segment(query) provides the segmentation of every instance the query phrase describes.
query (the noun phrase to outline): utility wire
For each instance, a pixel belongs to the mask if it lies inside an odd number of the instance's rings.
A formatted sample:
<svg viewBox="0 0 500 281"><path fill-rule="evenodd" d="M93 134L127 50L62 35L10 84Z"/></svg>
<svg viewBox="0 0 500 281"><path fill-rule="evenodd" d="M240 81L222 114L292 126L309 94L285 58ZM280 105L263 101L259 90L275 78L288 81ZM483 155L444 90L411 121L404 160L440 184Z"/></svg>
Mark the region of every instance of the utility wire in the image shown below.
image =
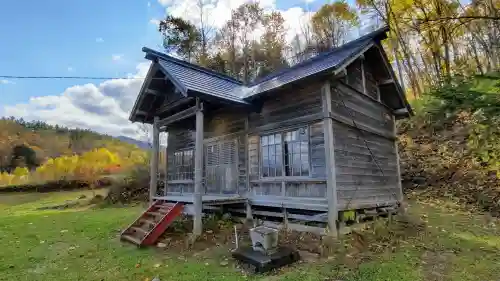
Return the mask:
<svg viewBox="0 0 500 281"><path fill-rule="evenodd" d="M104 80L123 79L145 79L145 77L104 77L82 76L25 76L5 75L0 75L0 78L7 79L75 79L96 80ZM160 79L164 80L164 78L152 77L152 79Z"/></svg>

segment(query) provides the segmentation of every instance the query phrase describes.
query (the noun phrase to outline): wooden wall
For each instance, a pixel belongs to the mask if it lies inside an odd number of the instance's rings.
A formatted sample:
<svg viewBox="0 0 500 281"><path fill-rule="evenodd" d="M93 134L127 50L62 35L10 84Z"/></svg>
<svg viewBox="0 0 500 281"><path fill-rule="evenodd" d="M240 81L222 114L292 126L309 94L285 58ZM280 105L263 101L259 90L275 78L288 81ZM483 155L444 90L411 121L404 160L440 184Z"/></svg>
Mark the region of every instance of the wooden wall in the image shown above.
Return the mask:
<svg viewBox="0 0 500 281"><path fill-rule="evenodd" d="M363 93L362 72L362 66L364 69L366 94L374 99L378 99L378 88L376 80L373 69L373 65L369 64L367 61L360 59L356 59L352 64L347 67L347 74L346 83L358 91Z"/></svg>
<svg viewBox="0 0 500 281"><path fill-rule="evenodd" d="M269 206L278 206L282 203L290 208L309 208L308 205L315 204L323 205L319 209L326 209L326 186L324 140L322 124L322 111L320 87L320 83L314 83L306 87L298 87L273 94L272 98L264 102L261 112L249 114L249 129L250 133L248 138L249 176L250 186L249 195L253 204ZM259 158L260 150L260 135L291 130L301 127L308 127L309 135L310 176L290 177L262 178L260 174Z"/></svg>
<svg viewBox="0 0 500 281"><path fill-rule="evenodd" d="M231 141L236 140L237 168L234 176L237 180L237 186L234 193L240 193L246 191L246 152L245 145L246 141L245 126L247 113L239 112L235 110L229 111L218 110L216 111L210 111L205 114L204 131L204 136L205 150L207 144L211 144L223 141ZM168 192L185 193L192 193L194 190L194 184L193 180L173 180L173 176L175 171L174 152L185 149L194 149L195 141L195 130L191 129L175 129L168 131L168 146L167 150L168 162ZM218 194L220 191L210 191L206 193ZM204 159L206 154L204 152Z"/></svg>
<svg viewBox="0 0 500 281"><path fill-rule="evenodd" d="M397 157L395 151L394 125L391 112L382 104L358 91L358 87L350 87L342 83L337 83L332 85L332 109L335 120L333 124L335 156L337 195L339 205L338 210L344 210L371 207L396 201L398 192Z"/></svg>
<svg viewBox="0 0 500 281"><path fill-rule="evenodd" d="M237 140L237 193L247 196L254 205L305 209L321 211L328 210L326 195L326 172L322 106L320 89L323 83L311 83L307 86L288 88L272 94L268 99L262 101L263 106L259 112L246 112L239 110L208 111L205 116L205 143L234 139ZM378 87L372 71L369 67L365 68L365 88L361 84L363 80L359 78L361 64L359 60L347 68L351 71L346 79L333 82L331 90L335 157L335 169L339 210L373 207L377 205L395 202L399 191L393 117L388 107L378 101ZM309 176L263 178L260 174L260 135L292 130L301 127L307 127L309 134L309 146L310 168ZM174 171L173 152L181 149L194 148L194 130L175 130L169 132L168 145L168 163L169 175ZM168 192L193 192L193 181L180 182L170 181L168 185ZM367 94L361 92L366 88Z"/></svg>

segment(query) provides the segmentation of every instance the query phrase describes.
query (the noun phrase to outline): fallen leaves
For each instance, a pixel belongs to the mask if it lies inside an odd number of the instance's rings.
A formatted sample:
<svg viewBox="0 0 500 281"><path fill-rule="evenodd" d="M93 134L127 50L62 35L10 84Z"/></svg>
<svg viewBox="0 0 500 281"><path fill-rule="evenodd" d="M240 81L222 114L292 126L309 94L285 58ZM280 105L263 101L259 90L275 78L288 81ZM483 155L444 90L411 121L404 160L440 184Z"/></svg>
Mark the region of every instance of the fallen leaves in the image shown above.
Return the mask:
<svg viewBox="0 0 500 281"><path fill-rule="evenodd" d="M487 129L477 131L478 122L471 113L462 112L447 120L435 120L431 122L417 118L406 120L400 123L399 151L404 189L410 198L436 200L436 198L443 198L454 200L458 204L462 206L474 204L484 210L500 214L500 190L496 187L500 186L500 181L496 175L489 170L494 168L490 162L478 161L482 153L500 157L500 135L494 132L499 131L489 127L496 127L490 124Z"/></svg>

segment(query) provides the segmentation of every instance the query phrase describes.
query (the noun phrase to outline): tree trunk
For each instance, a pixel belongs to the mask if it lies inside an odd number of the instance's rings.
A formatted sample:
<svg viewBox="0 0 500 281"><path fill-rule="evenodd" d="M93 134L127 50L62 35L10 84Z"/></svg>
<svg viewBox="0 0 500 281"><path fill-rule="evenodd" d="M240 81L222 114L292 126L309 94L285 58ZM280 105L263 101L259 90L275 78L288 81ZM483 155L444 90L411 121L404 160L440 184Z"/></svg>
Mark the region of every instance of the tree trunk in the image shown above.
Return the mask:
<svg viewBox="0 0 500 281"><path fill-rule="evenodd" d="M474 59L476 63L477 68L479 73L482 75L484 74L481 63L479 57L476 47L476 43L471 40L470 45L472 45L472 51Z"/></svg>

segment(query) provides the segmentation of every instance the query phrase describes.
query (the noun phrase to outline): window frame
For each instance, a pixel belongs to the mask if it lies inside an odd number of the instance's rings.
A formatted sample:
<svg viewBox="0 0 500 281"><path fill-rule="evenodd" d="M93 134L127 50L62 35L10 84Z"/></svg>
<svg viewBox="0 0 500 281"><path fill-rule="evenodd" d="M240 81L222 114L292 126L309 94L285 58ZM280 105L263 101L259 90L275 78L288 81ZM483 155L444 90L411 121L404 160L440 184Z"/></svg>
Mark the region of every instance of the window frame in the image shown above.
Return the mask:
<svg viewBox="0 0 500 281"><path fill-rule="evenodd" d="M172 177L168 180L173 182L180 181L194 181L194 147L186 148L177 150L173 152L173 166ZM187 153L188 155L190 152L191 162L190 160L187 166L184 162ZM181 164L177 160L178 155L179 157L179 152L181 157Z"/></svg>
<svg viewBox="0 0 500 281"><path fill-rule="evenodd" d="M274 131L259 135L259 146L258 150L259 154L258 160L259 166L259 179L262 180L285 179L298 178L310 178L312 174L311 155L311 143L310 126L308 125L301 126ZM302 175L302 165L301 166L300 175L298 176L290 175L286 176L286 169L294 166L285 166L286 163L285 158L286 157L285 150L285 134L293 132L301 129L305 129L307 136L307 174ZM263 147L262 138L264 137L275 136L280 134L280 141L281 141L279 145L281 149L280 153L281 155L281 172L276 174L275 176L264 176L263 169ZM305 141L300 139L291 143L300 143ZM302 150L300 150L299 154L302 163ZM276 146L276 143L272 144ZM289 171L293 173L293 170ZM268 144L264 146L269 146ZM292 155L293 158L293 152Z"/></svg>

